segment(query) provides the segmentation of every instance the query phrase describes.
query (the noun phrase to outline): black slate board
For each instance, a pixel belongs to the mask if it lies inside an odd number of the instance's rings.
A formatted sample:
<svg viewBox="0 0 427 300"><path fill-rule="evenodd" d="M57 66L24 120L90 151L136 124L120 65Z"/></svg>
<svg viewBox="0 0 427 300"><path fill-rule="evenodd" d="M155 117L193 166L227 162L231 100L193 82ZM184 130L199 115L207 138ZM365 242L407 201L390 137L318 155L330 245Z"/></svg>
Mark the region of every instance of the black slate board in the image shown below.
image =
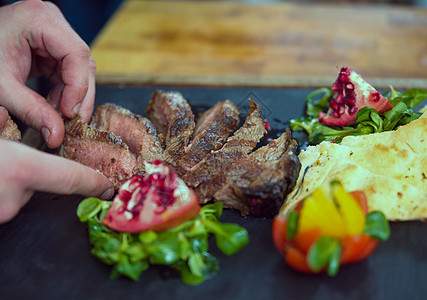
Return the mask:
<svg viewBox="0 0 427 300"><path fill-rule="evenodd" d="M323 274L313 276L300 274L287 267L273 245L271 237L272 219L256 218L242 218L236 211L225 211L222 220L237 223L247 228L251 242L238 254L227 258L213 247L211 251L219 259L220 269L217 275L198 286L188 286L166 269L154 266L144 273L137 283L125 278L109 280L110 268L92 257L85 224L80 223L75 214L77 206L82 197L36 193L15 219L8 223L0 225L0 299L201 299L427 299L427 287L425 283L427 276L427 225L421 222L391 223L391 237L387 242L381 243L375 252L366 260L359 263L343 267L335 278ZM223 89L178 88L193 107L202 109L222 100L229 99L238 104L244 113L250 96L260 103L273 129L282 131L288 126L286 121L303 113L305 96L310 92L306 90ZM140 114L144 112L153 88L109 87L97 87L96 105L106 102L114 102Z"/></svg>

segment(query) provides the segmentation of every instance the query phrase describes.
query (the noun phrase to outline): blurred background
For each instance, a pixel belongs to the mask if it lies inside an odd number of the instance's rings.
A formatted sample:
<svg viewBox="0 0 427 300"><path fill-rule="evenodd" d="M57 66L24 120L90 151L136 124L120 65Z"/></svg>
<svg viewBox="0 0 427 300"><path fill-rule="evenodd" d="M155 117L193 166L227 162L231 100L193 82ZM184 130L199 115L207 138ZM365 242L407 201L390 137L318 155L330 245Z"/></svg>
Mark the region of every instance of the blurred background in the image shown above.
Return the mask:
<svg viewBox="0 0 427 300"><path fill-rule="evenodd" d="M124 0L52 0L63 12L65 16L74 29L83 39L86 43L90 44L98 33ZM364 4L383 5L421 7L427 7L427 0L267 0L239 0L241 1L231 0L237 2L257 3L270 2L292 2L302 4L318 3L343 5L350 4ZM0 0L1 5L10 4L17 1L9 0ZM211 0L212 3L219 0ZM176 2L181 0L172 0ZM225 2L230 0L221 0ZM192 1L197 2L197 0Z"/></svg>
<svg viewBox="0 0 427 300"><path fill-rule="evenodd" d="M378 88L387 88L391 85L397 88L426 87L427 83L427 0L216 0L185 1L173 0L52 0L61 10L72 27L90 47L97 66L97 85L117 85L226 86L233 87L240 86L280 88L312 88L326 86L332 82L338 66L351 66ZM41 94L46 95L50 89L49 82L42 77L36 84ZM13 0L0 0L1 5L12 4Z"/></svg>

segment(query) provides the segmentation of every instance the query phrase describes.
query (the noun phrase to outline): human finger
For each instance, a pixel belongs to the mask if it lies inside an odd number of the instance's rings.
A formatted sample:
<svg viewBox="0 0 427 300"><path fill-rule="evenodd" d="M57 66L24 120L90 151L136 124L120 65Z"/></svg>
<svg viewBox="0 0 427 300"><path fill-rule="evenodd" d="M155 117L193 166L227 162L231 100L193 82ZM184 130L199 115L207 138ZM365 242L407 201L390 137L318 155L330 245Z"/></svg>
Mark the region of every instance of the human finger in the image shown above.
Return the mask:
<svg viewBox="0 0 427 300"><path fill-rule="evenodd" d="M7 107L11 114L15 116L29 126L41 132L47 144L51 148L56 148L60 146L64 137L64 125L63 120L56 110L40 95L26 86L20 81L13 78L6 78L6 86L9 88L2 90L2 103Z"/></svg>
<svg viewBox="0 0 427 300"><path fill-rule="evenodd" d="M8 113L7 109L4 107L0 106L0 132L1 130L6 124L9 116Z"/></svg>
<svg viewBox="0 0 427 300"><path fill-rule="evenodd" d="M65 117L72 118L78 115L82 106L87 109L90 105L86 104L86 101L93 102L93 92L89 91L90 82L93 75L91 69L93 60L88 46L71 27L57 7L53 3L33 1L35 2L25 2L44 17L38 18L31 25L31 29L27 34L27 40L34 54L44 61L51 60L49 67L43 64L37 64L43 74L52 80L55 86L60 80L63 84L63 88L58 86L57 90L62 90L59 106L61 111ZM83 119L88 119L87 112L83 111Z"/></svg>
<svg viewBox="0 0 427 300"><path fill-rule="evenodd" d="M88 95L89 87L92 74L92 59L89 48L84 42L71 28L65 20L55 20L51 23L57 22L58 26L49 26L43 29L43 33L35 31L32 39L30 39L32 48L41 52L45 51L54 59L58 61L57 72L64 86L61 94L60 109L66 118L72 118L79 114L82 103L87 99L93 102L93 96Z"/></svg>
<svg viewBox="0 0 427 300"><path fill-rule="evenodd" d="M6 157L0 157L0 165L7 163L7 160L14 159L16 162L8 173L2 175L12 182L20 182L23 190L31 190L70 195L71 194L77 194L85 196L101 196L105 198L111 197L114 190L112 184L104 175L93 169L73 161L50 153L42 152L22 144L8 141L0 140L0 148Z"/></svg>
<svg viewBox="0 0 427 300"><path fill-rule="evenodd" d="M52 2L48 1L44 1L44 4L55 13L62 18L66 19L65 18L62 12L57 5Z"/></svg>
<svg viewBox="0 0 427 300"><path fill-rule="evenodd" d="M47 99L49 103L55 110L59 112L60 110L60 102L64 85L62 82L57 82L52 88L47 98Z"/></svg>
<svg viewBox="0 0 427 300"><path fill-rule="evenodd" d="M18 184L13 182L0 182L0 224L8 222L16 216L21 208L25 205L32 196L34 192L30 190L22 190Z"/></svg>
<svg viewBox="0 0 427 300"><path fill-rule="evenodd" d="M79 112L79 114L82 118L83 122L87 123L90 121L93 111L94 107L95 89L95 79L96 67L94 59L90 56L89 63L89 70L88 89L86 95L83 100L80 107Z"/></svg>
<svg viewBox="0 0 427 300"><path fill-rule="evenodd" d="M78 107L74 109L77 114L81 116L83 122L87 123L90 121L93 111L94 107L95 89L95 79L96 67L95 62L91 56L89 64L89 69L88 88L85 96L82 102L78 104ZM63 99L63 96L65 85L62 80L62 78L58 78L58 76L52 76L50 81L54 84L49 96L50 99L49 102L56 110L64 112L63 106L68 103L70 103Z"/></svg>

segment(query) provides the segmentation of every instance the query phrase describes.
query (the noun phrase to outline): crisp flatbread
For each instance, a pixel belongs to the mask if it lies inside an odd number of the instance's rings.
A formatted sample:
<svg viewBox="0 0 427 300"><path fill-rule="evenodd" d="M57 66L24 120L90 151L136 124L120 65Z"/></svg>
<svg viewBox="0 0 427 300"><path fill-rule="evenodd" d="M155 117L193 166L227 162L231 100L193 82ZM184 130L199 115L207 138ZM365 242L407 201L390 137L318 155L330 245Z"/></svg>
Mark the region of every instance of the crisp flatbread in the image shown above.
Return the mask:
<svg viewBox="0 0 427 300"><path fill-rule="evenodd" d="M427 111L420 118L400 127L395 131L391 131L361 136L353 136L345 137L341 143L323 142L316 146L310 146L299 154L299 158L302 165L300 174L295 188L288 196L280 213L285 213L320 186L335 179L340 181L347 191L362 190L366 193L369 211L381 210L389 220L397 221L423 219L427 217Z"/></svg>

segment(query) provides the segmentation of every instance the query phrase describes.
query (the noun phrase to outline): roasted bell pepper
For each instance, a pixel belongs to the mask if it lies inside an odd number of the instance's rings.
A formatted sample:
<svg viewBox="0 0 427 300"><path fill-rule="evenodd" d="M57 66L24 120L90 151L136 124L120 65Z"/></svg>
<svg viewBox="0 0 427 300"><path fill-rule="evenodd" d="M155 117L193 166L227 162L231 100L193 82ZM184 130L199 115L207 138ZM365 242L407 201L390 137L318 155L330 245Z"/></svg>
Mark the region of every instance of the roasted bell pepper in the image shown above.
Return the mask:
<svg viewBox="0 0 427 300"><path fill-rule="evenodd" d="M369 256L376 248L380 240L384 241L389 237L390 231L388 223L383 213L378 211L368 212L367 200L363 191L346 192L340 182L332 181L329 187L322 186L305 199L289 213L285 214L281 212L274 218L272 231L274 244L289 266L301 272L308 273L316 273L325 271L332 276L336 275L341 265L357 262Z"/></svg>

